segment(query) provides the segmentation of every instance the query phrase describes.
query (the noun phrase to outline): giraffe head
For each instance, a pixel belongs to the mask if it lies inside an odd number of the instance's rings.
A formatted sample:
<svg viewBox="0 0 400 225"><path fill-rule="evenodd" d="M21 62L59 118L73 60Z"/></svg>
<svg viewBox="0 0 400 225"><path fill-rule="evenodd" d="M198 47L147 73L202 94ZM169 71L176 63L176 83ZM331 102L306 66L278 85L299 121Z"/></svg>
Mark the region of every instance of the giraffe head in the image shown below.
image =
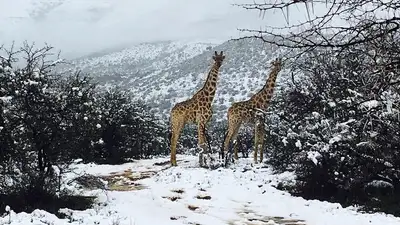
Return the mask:
<svg viewBox="0 0 400 225"><path fill-rule="evenodd" d="M218 66L221 66L223 61L225 58L224 54L223 56L223 51L221 51L219 55L216 50L215 52L215 56L214 54L213 59Z"/></svg>
<svg viewBox="0 0 400 225"><path fill-rule="evenodd" d="M271 65L276 72L279 72L282 68L283 64L282 62L282 58L276 58L275 60L271 62Z"/></svg>

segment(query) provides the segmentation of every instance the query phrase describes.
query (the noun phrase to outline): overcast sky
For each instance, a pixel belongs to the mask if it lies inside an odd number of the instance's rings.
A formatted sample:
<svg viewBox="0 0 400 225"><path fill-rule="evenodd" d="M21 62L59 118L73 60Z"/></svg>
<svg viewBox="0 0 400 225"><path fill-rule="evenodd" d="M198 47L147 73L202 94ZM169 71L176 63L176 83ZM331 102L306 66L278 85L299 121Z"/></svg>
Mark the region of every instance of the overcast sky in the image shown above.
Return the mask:
<svg viewBox="0 0 400 225"><path fill-rule="evenodd" d="M25 40L35 41L39 44L46 42L61 50L64 56L78 56L102 49L120 45L142 42L148 42L160 40L175 40L179 39L194 40L227 40L241 35L236 28L262 28L264 24L277 25L285 23L281 11L265 15L263 20L256 11L249 11L230 5L234 3L254 2L250 0L0 0L0 43L8 44L14 39L18 44ZM304 19L307 15L302 7L291 8L290 15L292 20Z"/></svg>

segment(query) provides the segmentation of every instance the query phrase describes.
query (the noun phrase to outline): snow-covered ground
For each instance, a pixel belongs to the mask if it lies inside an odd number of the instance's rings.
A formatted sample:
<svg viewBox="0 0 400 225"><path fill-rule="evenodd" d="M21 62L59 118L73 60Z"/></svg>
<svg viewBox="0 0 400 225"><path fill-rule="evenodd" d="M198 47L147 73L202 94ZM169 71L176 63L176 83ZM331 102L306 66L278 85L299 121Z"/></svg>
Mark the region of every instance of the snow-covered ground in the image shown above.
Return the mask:
<svg viewBox="0 0 400 225"><path fill-rule="evenodd" d="M132 171L131 178L142 172L153 173L151 178L134 181L145 186L139 190L123 191L109 191L93 190L84 192L98 195L98 205L91 209L83 211L74 211L65 209L61 210L70 216L66 219L59 219L54 215L41 210L36 210L30 214L24 213L13 213L0 219L0 224L23 225L27 224L48 225L78 224L89 225L95 224L106 225L160 225L194 224L209 225L230 224L270 224L345 225L385 225L400 224L400 219L393 216L380 213L370 214L357 213L353 208L342 208L339 204L317 201L308 201L298 197L293 197L272 187L281 181L292 182L294 178L291 173L273 174L270 168L260 165L252 165L251 159L241 159L230 169L220 168L216 170L208 170L197 167L197 157L178 155L178 167L169 167L169 163L163 164L154 164L168 161L168 157L149 160L141 160L136 162L113 166L108 165L80 164L73 165L75 171L67 175L65 179L71 179L84 172L99 176Z"/></svg>

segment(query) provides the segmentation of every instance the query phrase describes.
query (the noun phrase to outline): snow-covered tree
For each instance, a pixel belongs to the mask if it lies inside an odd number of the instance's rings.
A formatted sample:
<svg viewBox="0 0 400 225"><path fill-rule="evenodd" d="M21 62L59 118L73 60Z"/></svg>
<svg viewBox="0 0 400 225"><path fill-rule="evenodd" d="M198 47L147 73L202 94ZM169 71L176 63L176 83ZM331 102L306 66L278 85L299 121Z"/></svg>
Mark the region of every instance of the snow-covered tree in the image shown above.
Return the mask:
<svg viewBox="0 0 400 225"><path fill-rule="evenodd" d="M142 102L133 100L132 94L126 91L115 88L97 95L96 104L97 117L99 122L96 127L100 134L99 139L93 144L97 145L93 157L100 162L115 163L120 163L132 159L146 158L151 156L168 153L167 138L168 138L166 125L152 114L149 107Z"/></svg>
<svg viewBox="0 0 400 225"><path fill-rule="evenodd" d="M270 133L268 142L269 161L278 170L294 169L299 178L295 192L305 197L336 201L346 204L365 204L367 209L379 209L396 214L393 204L400 199L400 166L400 116L400 49L398 33L389 33L368 43L341 49L315 49L304 54L304 56L292 64L294 73L288 89L280 96L278 96L273 106L274 116L269 117ZM368 32L383 32L372 29Z"/></svg>
<svg viewBox="0 0 400 225"><path fill-rule="evenodd" d="M147 106L143 102L134 101L128 92L113 90L106 92L99 92L93 82L87 77L80 74L58 74L53 68L62 61L56 59L50 60L53 56L51 47L47 46L40 48L25 43L21 49L17 50L0 48L0 201L0 209L4 209L5 204L10 204L15 211L31 210L36 207L45 208L49 207L46 203L53 204L55 200L62 197L61 181L60 177L74 159L80 158L90 162L96 162L119 163L134 158L142 158L167 152L167 137L166 126L152 114Z"/></svg>

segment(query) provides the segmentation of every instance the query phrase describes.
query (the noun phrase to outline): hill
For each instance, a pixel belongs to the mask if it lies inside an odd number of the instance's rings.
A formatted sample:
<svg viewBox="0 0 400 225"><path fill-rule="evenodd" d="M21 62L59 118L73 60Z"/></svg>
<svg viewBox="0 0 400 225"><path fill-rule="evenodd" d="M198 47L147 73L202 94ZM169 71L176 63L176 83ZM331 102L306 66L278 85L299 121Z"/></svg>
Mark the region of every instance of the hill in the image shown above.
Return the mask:
<svg viewBox="0 0 400 225"><path fill-rule="evenodd" d="M264 44L258 40L242 40L238 41L229 41L222 43L180 42L167 41L163 42L144 43L113 52L99 53L72 61L68 69L80 70L93 76L105 88L115 85L131 90L138 99L144 100L152 106L156 112L167 119L170 110L175 103L189 98L203 85L207 74L212 64L212 56L215 51L224 51L226 58L220 71L220 77L214 102L214 110L218 120L225 116L226 110L232 102L244 100L261 88L266 80L268 75L270 61L285 53L276 47ZM287 74L284 69L278 79L277 89L281 88L280 82L287 79Z"/></svg>

